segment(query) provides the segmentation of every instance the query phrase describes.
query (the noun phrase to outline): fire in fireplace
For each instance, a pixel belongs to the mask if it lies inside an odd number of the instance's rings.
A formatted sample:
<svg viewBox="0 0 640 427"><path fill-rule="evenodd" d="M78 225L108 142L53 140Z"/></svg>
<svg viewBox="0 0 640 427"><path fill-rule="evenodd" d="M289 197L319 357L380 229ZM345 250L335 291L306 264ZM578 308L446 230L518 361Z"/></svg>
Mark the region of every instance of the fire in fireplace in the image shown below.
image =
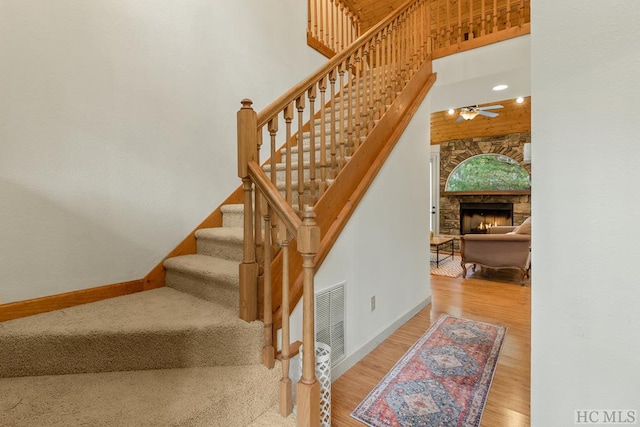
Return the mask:
<svg viewBox="0 0 640 427"><path fill-rule="evenodd" d="M513 203L460 203L460 234L478 234L487 233L488 229L494 226L505 225L513 225Z"/></svg>

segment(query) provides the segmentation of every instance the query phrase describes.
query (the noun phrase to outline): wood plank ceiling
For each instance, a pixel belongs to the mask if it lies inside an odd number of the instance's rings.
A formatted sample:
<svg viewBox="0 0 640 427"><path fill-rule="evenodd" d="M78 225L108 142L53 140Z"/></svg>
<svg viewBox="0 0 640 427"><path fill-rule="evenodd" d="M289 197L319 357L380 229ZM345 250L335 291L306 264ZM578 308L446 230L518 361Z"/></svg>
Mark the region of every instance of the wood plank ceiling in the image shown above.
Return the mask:
<svg viewBox="0 0 640 427"><path fill-rule="evenodd" d="M406 0L343 0L347 6L350 6L354 10L360 12L362 21L361 26L362 33L366 32L369 29L399 7L406 3Z"/></svg>
<svg viewBox="0 0 640 427"><path fill-rule="evenodd" d="M492 118L478 115L474 119L455 123L459 115L459 108L453 115L449 115L447 111L436 112L431 114L431 145L451 140L478 137L484 137L531 131L531 97L526 97L522 104L517 103L512 99L493 102L485 105L501 104L505 108L491 111L499 113L499 116Z"/></svg>

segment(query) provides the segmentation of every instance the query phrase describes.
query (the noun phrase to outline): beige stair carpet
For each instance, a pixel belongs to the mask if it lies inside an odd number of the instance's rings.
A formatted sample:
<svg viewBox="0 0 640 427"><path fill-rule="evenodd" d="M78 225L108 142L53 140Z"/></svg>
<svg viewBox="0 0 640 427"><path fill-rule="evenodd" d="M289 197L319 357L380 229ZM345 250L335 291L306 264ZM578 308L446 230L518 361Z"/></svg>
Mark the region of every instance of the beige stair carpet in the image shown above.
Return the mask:
<svg viewBox="0 0 640 427"><path fill-rule="evenodd" d="M277 403L281 366L269 370L260 364L263 341L263 325L259 322L244 323L238 316L238 264L242 246L241 229L243 210L241 206L224 206L223 210L223 228L202 230L197 233L198 253L166 260L168 287L0 323L0 425L21 427L52 426L245 426L263 419L279 425L288 421L271 410Z"/></svg>

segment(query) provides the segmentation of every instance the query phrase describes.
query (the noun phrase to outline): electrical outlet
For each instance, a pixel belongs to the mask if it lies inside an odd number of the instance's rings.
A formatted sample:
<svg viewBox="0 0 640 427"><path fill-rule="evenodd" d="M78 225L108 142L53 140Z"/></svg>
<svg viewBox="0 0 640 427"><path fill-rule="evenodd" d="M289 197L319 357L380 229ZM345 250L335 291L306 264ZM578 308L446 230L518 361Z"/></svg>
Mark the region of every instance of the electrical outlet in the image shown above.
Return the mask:
<svg viewBox="0 0 640 427"><path fill-rule="evenodd" d="M371 296L370 304L371 306L371 311L374 311L376 307L376 298L375 296Z"/></svg>

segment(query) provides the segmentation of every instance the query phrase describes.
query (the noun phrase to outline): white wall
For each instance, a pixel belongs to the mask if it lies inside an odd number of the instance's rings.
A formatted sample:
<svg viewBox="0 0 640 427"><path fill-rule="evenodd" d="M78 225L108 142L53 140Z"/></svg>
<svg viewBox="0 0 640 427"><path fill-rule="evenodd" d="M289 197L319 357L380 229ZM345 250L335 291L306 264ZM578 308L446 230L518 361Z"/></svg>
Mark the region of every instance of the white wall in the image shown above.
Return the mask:
<svg viewBox="0 0 640 427"><path fill-rule="evenodd" d="M90 1L4 0L0 1L0 293L0 300L8 302L141 278L239 185L236 170L236 112L243 97L252 97L258 111L326 61L305 45L306 3L294 0L237 0L226 2L203 0L94 0Z"/></svg>
<svg viewBox="0 0 640 427"><path fill-rule="evenodd" d="M638 364L640 353L640 281L638 272L640 199L640 177L637 172L640 159L640 122L636 115L640 91L640 33L633 31L640 13L640 4L636 1L597 2L537 0L532 8L532 122L533 212L535 232L532 236L533 266L532 291L532 426L574 426L574 410L635 409L640 415L640 370Z"/></svg>
<svg viewBox="0 0 640 427"><path fill-rule="evenodd" d="M409 125L372 184L315 276L315 291L319 292L346 281L345 351L347 360L333 369L334 379L363 356L385 337L408 319L397 322L426 304L431 294L429 274L429 154L430 120L429 102L425 101L418 110ZM294 310L292 322L294 340L301 339L301 304ZM376 310L370 311L370 297L376 295Z"/></svg>
<svg viewBox="0 0 640 427"><path fill-rule="evenodd" d="M531 95L530 80L530 35L525 35L516 38L433 60L433 70L438 74L438 78L431 92L432 104L432 111L436 112L456 108L508 99L514 99L520 96L527 96ZM491 89L498 84L508 84L508 89L497 92Z"/></svg>

